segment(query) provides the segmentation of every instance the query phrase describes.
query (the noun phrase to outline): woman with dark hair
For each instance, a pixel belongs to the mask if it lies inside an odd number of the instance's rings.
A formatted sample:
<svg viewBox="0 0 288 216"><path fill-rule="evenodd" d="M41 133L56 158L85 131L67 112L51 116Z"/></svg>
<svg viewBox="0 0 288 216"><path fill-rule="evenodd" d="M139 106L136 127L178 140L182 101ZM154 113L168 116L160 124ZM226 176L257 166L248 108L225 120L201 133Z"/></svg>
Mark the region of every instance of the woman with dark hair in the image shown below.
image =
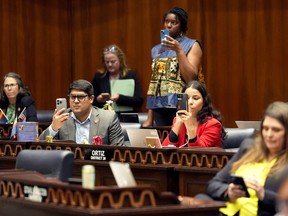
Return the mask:
<svg viewBox="0 0 288 216"><path fill-rule="evenodd" d="M0 103L0 107L6 115L8 123L12 124L16 116L19 121L38 121L37 118L35 103L34 99L32 98L27 86L25 86L19 74L12 72L10 72L4 75L2 84L1 88ZM20 116L21 112L23 115Z"/></svg>
<svg viewBox="0 0 288 216"><path fill-rule="evenodd" d="M202 50L199 41L189 38L185 35L188 28L188 15L186 11L179 7L174 7L166 12L163 17L164 28L169 31L169 35L165 35L165 37L161 42L161 43L153 47L151 51L152 63L152 74L147 94L147 103L148 115L147 120L143 123L142 127L148 127L153 125L153 121L158 126L172 125L171 124L176 112L176 108L159 107L159 101L156 100L160 96L162 100L171 95L168 94L181 93L185 84L193 80L199 80L204 82L204 78L201 69Z"/></svg>
<svg viewBox="0 0 288 216"><path fill-rule="evenodd" d="M220 113L215 110L212 105L211 101L204 84L195 80L190 82L186 85L185 92L188 96L188 110L180 110L176 113L176 117L174 118L172 128L169 134L164 141L162 145L164 146L173 145L177 147L191 147L195 146L208 147L221 147L222 140L226 134L222 126Z"/></svg>
<svg viewBox="0 0 288 216"><path fill-rule="evenodd" d="M114 111L119 112L127 112L131 111L135 112L141 106L143 102L143 98L141 90L141 85L136 75L136 73L127 66L126 59L124 52L117 45L113 44L104 48L102 56L102 60L103 68L98 71L91 82L94 88L94 92L95 98L93 105L101 108L105 105L106 101L110 100L116 103L117 107L114 106ZM128 95L126 90L125 94L120 92L111 92L111 86L114 80L130 80L134 82L134 86L132 90L133 94Z"/></svg>
<svg viewBox="0 0 288 216"><path fill-rule="evenodd" d="M220 170L212 180L208 183L207 192L213 199L226 201L226 207L220 209L220 215L229 216L240 216L244 215L251 216L270 216L275 215L276 211L277 192L283 180L282 175L286 172L288 161L288 138L287 134L288 128L288 103L277 101L270 104L266 110L261 121L259 134L253 139L248 139L243 142L237 152L225 166L224 168ZM232 175L244 178L244 183L248 189L248 197L242 187L237 183L230 180Z"/></svg>

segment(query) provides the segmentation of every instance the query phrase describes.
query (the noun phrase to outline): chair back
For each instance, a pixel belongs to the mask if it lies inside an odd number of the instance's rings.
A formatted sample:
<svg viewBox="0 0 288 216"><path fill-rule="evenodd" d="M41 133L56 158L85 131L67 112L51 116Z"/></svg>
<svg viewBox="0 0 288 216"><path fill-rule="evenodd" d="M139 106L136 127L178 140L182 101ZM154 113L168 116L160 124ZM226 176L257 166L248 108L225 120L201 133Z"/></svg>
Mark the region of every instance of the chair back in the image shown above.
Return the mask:
<svg viewBox="0 0 288 216"><path fill-rule="evenodd" d="M70 151L64 150L26 150L21 150L17 157L16 162L15 168L18 169L31 170L36 171L48 177L55 178L64 182L68 182L68 180L72 175L74 158L74 154Z"/></svg>
<svg viewBox="0 0 288 216"><path fill-rule="evenodd" d="M226 139L222 142L222 146L224 149L233 148L239 148L240 145L244 139L253 137L256 135L257 131L255 128L225 128L226 132L227 132Z"/></svg>

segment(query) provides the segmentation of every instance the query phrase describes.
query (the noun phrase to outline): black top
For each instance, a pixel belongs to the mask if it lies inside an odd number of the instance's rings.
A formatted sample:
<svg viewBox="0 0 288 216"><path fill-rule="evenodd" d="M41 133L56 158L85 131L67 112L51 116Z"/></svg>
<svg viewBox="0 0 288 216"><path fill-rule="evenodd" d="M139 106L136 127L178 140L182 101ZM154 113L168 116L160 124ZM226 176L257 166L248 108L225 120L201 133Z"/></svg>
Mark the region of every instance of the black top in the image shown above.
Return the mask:
<svg viewBox="0 0 288 216"><path fill-rule="evenodd" d="M119 98L116 103L121 106L131 106L133 107L133 111L136 111L137 108L142 106L143 100L142 92L141 91L141 86L135 72L131 70L130 69L125 77L121 77L118 79L133 79L135 82L134 96L130 97L132 96L119 95ZM110 82L110 78L109 80L110 75L108 71L106 74L102 74L98 72L97 72L94 77L91 83L93 84L94 90L95 99L94 100L93 105L98 107L101 108L104 106L104 103L99 103L96 98L102 93L109 93L111 96Z"/></svg>
<svg viewBox="0 0 288 216"><path fill-rule="evenodd" d="M25 95L23 96L18 96L16 101L15 114L17 116L19 116L23 109L26 107L25 113L26 119L26 121L31 121L38 122L36 108L35 102L33 98L29 95ZM6 113L9 103L7 102L2 102L1 101L0 108Z"/></svg>

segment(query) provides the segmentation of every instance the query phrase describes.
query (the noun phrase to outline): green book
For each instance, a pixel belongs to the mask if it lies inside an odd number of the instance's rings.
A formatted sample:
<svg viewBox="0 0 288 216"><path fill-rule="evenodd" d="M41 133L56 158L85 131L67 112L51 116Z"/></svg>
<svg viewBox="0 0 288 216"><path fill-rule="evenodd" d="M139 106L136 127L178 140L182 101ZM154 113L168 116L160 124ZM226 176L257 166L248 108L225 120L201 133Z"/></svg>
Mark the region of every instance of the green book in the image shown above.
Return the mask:
<svg viewBox="0 0 288 216"><path fill-rule="evenodd" d="M110 80L111 94L111 95L116 94L128 96L134 96L134 93L135 83L133 79L120 79L116 80ZM131 106L120 106L116 104L118 103L112 103L112 107L114 111L118 112L122 112L133 111L133 107Z"/></svg>

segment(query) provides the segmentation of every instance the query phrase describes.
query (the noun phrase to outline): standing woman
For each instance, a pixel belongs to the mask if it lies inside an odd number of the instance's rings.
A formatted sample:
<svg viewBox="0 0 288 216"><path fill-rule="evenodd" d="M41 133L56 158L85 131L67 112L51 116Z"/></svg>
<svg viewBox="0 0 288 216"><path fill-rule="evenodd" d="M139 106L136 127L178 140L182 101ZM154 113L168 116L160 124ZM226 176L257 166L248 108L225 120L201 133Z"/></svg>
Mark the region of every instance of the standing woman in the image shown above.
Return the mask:
<svg viewBox="0 0 288 216"><path fill-rule="evenodd" d="M200 71L201 65L202 51L199 42L194 39L188 38L185 34L188 29L188 15L186 11L179 7L175 7L164 13L163 20L164 28L170 31L168 36L157 45L153 47L151 51L152 59L152 78L151 78L147 94L148 95L147 100L148 115L147 120L143 123L143 127L148 127L153 125L154 120L157 126L170 125L175 115L176 109L163 107L163 108L154 106L157 101L155 101L156 96L166 96L170 93L181 93L185 84L192 80L199 80L204 82L203 74Z"/></svg>
<svg viewBox="0 0 288 216"><path fill-rule="evenodd" d="M111 100L119 106L133 107L127 110L134 111L135 112L141 106L143 102L143 98L141 90L141 86L136 74L133 70L129 69L126 63L126 58L124 52L116 45L113 44L106 47L103 51L102 58L103 68L98 71L91 82L94 88L94 92L95 98L93 104L95 106L102 108L105 104L107 100ZM134 80L134 94L130 96L119 93L115 93L111 95L111 91L110 80L124 80L126 79ZM114 110L117 112L119 110Z"/></svg>
<svg viewBox="0 0 288 216"><path fill-rule="evenodd" d="M207 193L214 199L226 201L226 207L220 209L220 215L235 216L237 215L242 216L268 216L276 214L276 204L277 192L282 181L281 177L288 163L288 103L278 101L270 104L267 108L262 119L259 135L254 139L250 139L241 144L240 148L223 169L219 171L216 175L209 183L207 189ZM236 175L243 178L248 189L249 197L245 197L245 193L238 184L235 184L229 181L231 175Z"/></svg>
<svg viewBox="0 0 288 216"><path fill-rule="evenodd" d="M10 72L4 75L2 84L1 88L0 103L0 107L5 113L8 119L8 123L13 124L15 117L19 117L19 116L24 109L23 115L24 114L27 121L38 121L36 111L35 102L30 93L28 89L24 84L19 74L12 72ZM18 121L23 121L22 117L20 120Z"/></svg>
<svg viewBox="0 0 288 216"><path fill-rule="evenodd" d="M180 110L176 113L176 117L174 119L171 131L164 141L162 145L164 146L173 145L177 147L191 147L195 146L206 147L221 147L222 140L225 138L226 133L222 125L222 121L220 113L214 109L207 91L204 84L198 81L194 80L187 84L185 92L188 96L188 111L184 110Z"/></svg>

